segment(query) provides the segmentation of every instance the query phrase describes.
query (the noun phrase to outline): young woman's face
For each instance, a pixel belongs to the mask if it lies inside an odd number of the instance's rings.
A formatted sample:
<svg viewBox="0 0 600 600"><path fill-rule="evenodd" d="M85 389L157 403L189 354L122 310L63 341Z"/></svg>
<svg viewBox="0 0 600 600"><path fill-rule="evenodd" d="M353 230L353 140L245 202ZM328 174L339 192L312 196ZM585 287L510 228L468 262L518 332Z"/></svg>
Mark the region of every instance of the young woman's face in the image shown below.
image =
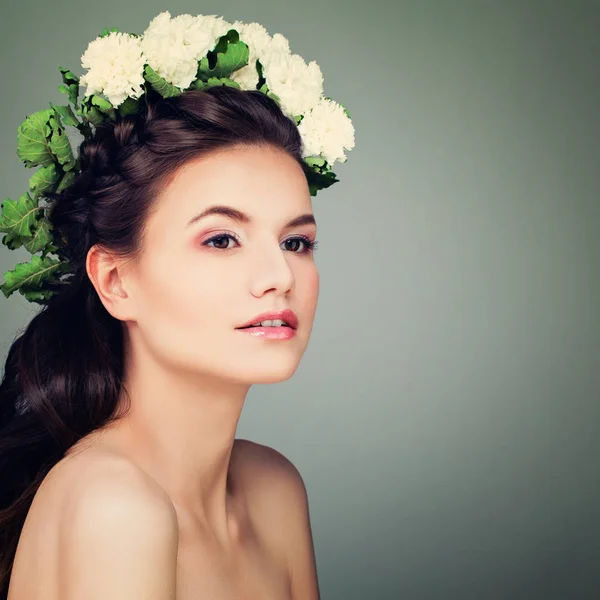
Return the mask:
<svg viewBox="0 0 600 600"><path fill-rule="evenodd" d="M248 384L277 382L287 379L295 372L309 340L319 294L319 274L309 244L316 239L316 225L309 222L288 227L289 222L304 215L312 215L311 195L301 167L284 152L272 147L239 146L194 161L182 167L161 194L147 222L142 253L129 282L128 292L133 295L138 332L155 359L172 368L229 379ZM269 339L237 329L263 312L292 309L299 320L294 336L288 339ZM203 211L216 205L229 207L248 216L248 223L217 213L194 220Z"/></svg>

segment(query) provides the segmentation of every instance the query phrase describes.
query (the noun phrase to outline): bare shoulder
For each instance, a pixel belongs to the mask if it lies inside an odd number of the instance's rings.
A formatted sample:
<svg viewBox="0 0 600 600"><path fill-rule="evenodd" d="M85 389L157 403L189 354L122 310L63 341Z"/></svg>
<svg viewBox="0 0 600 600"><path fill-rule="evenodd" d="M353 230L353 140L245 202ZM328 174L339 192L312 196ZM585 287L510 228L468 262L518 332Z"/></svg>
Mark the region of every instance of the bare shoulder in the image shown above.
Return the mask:
<svg viewBox="0 0 600 600"><path fill-rule="evenodd" d="M269 446L243 439L236 439L233 458L236 477L240 484L247 501L249 509L259 516L263 524L267 525L272 521L281 525L281 518L295 518L297 511L303 511L308 503L307 490L301 473L291 460L277 450Z"/></svg>
<svg viewBox="0 0 600 600"><path fill-rule="evenodd" d="M172 503L162 488L142 470L123 457L104 451L92 449L60 461L49 474L39 491L38 506L40 511L53 512L57 534L55 551L58 558L57 595L66 600L85 597L92 588L97 597L123 598L142 597L154 600L165 600L175 598L176 566L178 538L177 517Z"/></svg>
<svg viewBox="0 0 600 600"><path fill-rule="evenodd" d="M253 485L250 491L255 492L264 491L264 485L270 486L266 491L270 493L277 487L283 492L304 494L306 491L303 479L299 471L290 459L277 450L269 446L249 440L239 438L235 440L236 464L239 476L247 485L253 482L260 482L261 486Z"/></svg>
<svg viewBox="0 0 600 600"><path fill-rule="evenodd" d="M293 598L301 598L305 600L319 600L319 593L314 545L309 510L309 501L306 485L298 469L292 461L274 448L244 439L236 439L236 470L247 499L247 506L253 522L257 523L261 532L284 558L290 579Z"/></svg>
<svg viewBox="0 0 600 600"><path fill-rule="evenodd" d="M58 519L64 518L68 521L79 511L97 510L115 514L115 508L122 505L125 510L132 505L143 511L159 512L170 519L176 519L176 513L170 498L161 486L143 470L125 457L104 449L89 448L82 452L68 456L57 463L49 473L42 486L48 489L41 493L48 501L52 500Z"/></svg>

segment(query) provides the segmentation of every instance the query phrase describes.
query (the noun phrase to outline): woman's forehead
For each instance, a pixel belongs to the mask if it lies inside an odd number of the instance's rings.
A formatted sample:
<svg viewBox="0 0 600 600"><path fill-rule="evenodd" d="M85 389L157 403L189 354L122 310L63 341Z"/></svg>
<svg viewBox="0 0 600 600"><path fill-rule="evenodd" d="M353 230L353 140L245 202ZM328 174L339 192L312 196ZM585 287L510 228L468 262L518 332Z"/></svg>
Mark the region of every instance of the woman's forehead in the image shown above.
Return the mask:
<svg viewBox="0 0 600 600"><path fill-rule="evenodd" d="M191 161L181 167L159 194L156 212L167 213L178 220L185 216L189 219L210 205L219 204L231 205L259 218L266 214L281 214L285 216L291 213L311 211L311 198L306 178L299 164L283 151L269 147L244 146L219 151Z"/></svg>

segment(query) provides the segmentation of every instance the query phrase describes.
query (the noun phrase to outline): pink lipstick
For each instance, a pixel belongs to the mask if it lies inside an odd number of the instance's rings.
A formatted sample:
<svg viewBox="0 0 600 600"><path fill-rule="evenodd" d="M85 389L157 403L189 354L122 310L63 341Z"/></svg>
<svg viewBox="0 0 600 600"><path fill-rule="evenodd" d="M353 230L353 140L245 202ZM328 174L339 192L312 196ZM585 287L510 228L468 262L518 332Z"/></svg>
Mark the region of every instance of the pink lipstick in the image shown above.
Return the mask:
<svg viewBox="0 0 600 600"><path fill-rule="evenodd" d="M282 311L273 311L260 314L236 329L257 337L261 337L267 339L289 339L295 336L298 323L297 315L291 310L287 309ZM263 321L279 320L283 321L283 325L279 326L263 326L258 324Z"/></svg>

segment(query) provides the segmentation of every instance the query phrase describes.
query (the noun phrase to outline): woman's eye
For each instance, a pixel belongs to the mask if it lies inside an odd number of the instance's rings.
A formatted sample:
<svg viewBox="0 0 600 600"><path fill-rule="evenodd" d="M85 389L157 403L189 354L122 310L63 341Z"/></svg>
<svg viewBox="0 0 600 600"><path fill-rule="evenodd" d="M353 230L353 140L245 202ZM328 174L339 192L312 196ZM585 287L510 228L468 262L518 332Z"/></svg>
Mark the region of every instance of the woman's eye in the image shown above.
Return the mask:
<svg viewBox="0 0 600 600"><path fill-rule="evenodd" d="M315 245L310 239L302 237L293 237L285 240L284 244L291 244L294 248L291 249L292 252L301 253L306 253L310 251ZM297 250L300 245L301 248L303 244L304 249L299 251Z"/></svg>
<svg viewBox="0 0 600 600"><path fill-rule="evenodd" d="M313 241L306 237L302 236L289 238L282 243L285 244L289 244L287 249L298 254L306 254L311 252L316 249L317 241ZM231 234L219 234L206 241L203 245L209 245L214 244L212 247L219 250L227 250L232 248L228 246L228 241L232 240L239 243L236 237ZM299 247L304 249L298 250ZM289 247L291 243L292 248Z"/></svg>
<svg viewBox="0 0 600 600"><path fill-rule="evenodd" d="M237 241L232 235L228 234L221 234L206 241L204 245L208 245L213 242L218 242L216 246L212 246L218 249L228 249L226 242L224 248L222 244L221 240L227 240L231 239Z"/></svg>

